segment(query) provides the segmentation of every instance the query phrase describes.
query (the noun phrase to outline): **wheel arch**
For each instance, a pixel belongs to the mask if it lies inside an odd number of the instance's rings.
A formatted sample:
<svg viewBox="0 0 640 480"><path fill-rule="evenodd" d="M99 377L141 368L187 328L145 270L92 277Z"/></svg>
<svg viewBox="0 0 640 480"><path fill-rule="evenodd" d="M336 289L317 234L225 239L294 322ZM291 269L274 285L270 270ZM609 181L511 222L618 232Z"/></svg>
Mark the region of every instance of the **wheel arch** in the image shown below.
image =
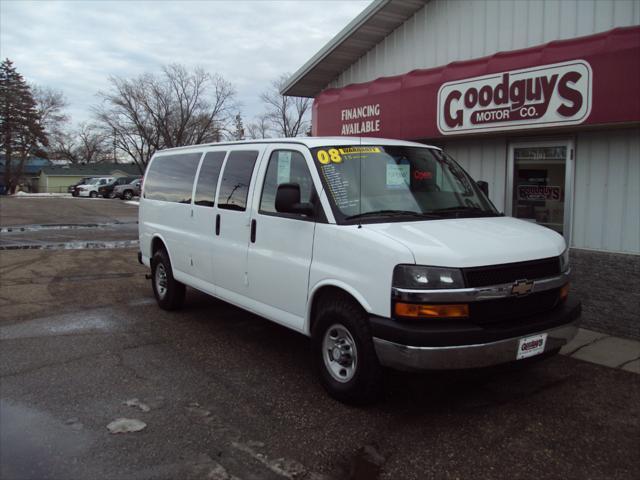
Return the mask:
<svg viewBox="0 0 640 480"><path fill-rule="evenodd" d="M310 336L313 328L318 306L326 296L334 294L344 294L348 296L366 312L370 313L372 310L370 305L362 294L358 290L343 282L335 280L327 280L316 284L310 293L307 305L307 312L304 329L305 333Z"/></svg>
<svg viewBox="0 0 640 480"><path fill-rule="evenodd" d="M166 251L173 268L173 262L171 254L166 241L160 234L154 234L151 240L150 258L150 262L156 252L157 251L162 248Z"/></svg>

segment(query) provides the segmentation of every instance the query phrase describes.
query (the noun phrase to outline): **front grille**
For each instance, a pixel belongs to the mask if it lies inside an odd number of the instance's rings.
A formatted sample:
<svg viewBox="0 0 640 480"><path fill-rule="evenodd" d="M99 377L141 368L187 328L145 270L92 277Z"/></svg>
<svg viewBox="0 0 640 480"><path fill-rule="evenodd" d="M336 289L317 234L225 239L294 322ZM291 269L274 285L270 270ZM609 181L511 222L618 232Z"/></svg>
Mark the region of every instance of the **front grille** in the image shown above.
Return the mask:
<svg viewBox="0 0 640 480"><path fill-rule="evenodd" d="M523 279L533 280L548 277L556 276L560 274L560 267L559 256L545 259L530 261L488 266L468 268L463 269L463 273L467 287L480 287L510 283Z"/></svg>
<svg viewBox="0 0 640 480"><path fill-rule="evenodd" d="M471 321L480 325L492 323L497 323L504 320L515 320L529 316L539 314L551 310L558 304L560 288L540 292L521 297L510 297L501 299L473 302L469 304Z"/></svg>

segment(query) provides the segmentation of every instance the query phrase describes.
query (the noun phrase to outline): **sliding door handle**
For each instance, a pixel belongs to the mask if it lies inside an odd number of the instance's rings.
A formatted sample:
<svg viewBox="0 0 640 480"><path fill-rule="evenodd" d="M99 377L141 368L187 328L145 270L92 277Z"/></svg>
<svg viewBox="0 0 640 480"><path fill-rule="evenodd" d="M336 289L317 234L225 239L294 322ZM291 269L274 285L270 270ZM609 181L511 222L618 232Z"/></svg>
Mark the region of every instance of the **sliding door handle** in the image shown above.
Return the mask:
<svg viewBox="0 0 640 480"><path fill-rule="evenodd" d="M254 218L251 222L251 231L250 235L251 243L255 243L256 239L256 230L257 224L255 219Z"/></svg>
<svg viewBox="0 0 640 480"><path fill-rule="evenodd" d="M216 235L219 235L220 233L220 225L221 221L220 214L217 214L216 217L215 227L215 231Z"/></svg>

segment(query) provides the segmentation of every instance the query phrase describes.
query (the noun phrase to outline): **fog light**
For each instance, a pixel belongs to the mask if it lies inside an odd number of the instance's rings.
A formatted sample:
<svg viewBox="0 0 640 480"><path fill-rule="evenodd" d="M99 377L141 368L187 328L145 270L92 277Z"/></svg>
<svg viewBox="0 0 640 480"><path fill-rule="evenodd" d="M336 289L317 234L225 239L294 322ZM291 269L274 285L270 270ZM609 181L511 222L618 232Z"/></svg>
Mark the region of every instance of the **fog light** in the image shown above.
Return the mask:
<svg viewBox="0 0 640 480"><path fill-rule="evenodd" d="M570 287L570 283L567 283L561 287L560 292L560 297L561 301L565 301L567 299L569 292Z"/></svg>
<svg viewBox="0 0 640 480"><path fill-rule="evenodd" d="M399 303L401 302L395 304L395 314L402 317L423 318L465 318L469 316L468 304L440 304L436 305L424 304L419 304Z"/></svg>

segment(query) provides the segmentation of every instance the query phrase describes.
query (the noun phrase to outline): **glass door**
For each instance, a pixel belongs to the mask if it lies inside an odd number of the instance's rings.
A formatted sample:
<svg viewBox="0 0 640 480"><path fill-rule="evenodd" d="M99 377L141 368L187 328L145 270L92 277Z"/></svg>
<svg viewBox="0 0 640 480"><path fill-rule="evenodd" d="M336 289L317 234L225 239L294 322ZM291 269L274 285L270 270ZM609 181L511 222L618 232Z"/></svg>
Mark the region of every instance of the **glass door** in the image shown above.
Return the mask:
<svg viewBox="0 0 640 480"><path fill-rule="evenodd" d="M571 140L549 141L514 143L510 144L509 153L507 194L512 196L507 202L507 213L512 216L540 224L559 232L569 241L570 227L573 172L573 146Z"/></svg>

